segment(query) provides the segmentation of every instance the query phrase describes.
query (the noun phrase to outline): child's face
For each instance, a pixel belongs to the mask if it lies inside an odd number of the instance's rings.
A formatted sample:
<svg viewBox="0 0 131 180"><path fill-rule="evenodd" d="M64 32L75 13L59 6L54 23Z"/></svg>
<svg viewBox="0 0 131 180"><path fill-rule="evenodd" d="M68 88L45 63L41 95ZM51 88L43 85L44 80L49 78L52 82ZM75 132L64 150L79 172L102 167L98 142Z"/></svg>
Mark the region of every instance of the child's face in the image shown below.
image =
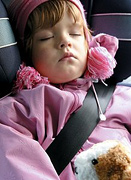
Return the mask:
<svg viewBox="0 0 131 180"><path fill-rule="evenodd" d="M32 55L32 59L34 67L38 70L40 74L46 77L48 77L50 82L53 83L63 83L68 82L82 76L85 70L87 62L87 46L85 38L83 26L79 23L75 23L73 18L74 17L70 16L65 10L64 15L60 21L54 26L51 28L46 29L42 29L36 32L33 38Z"/></svg>

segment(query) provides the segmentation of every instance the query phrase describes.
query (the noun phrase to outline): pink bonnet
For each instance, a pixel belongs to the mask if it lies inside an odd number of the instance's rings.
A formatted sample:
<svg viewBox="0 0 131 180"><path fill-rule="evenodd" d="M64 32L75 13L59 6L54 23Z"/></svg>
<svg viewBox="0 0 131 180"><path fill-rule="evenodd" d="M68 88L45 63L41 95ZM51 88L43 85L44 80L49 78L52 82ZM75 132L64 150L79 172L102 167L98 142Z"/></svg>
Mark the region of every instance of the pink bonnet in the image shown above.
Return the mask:
<svg viewBox="0 0 131 180"><path fill-rule="evenodd" d="M17 32L17 34L20 40L23 42L24 36L24 32L27 21L30 14L36 7L45 2L49 0L18 0L20 1L16 0L12 0L12 1L8 8L9 15L11 19L15 25L15 27L14 27ZM83 6L80 1L81 0L69 0L77 6L80 11L85 22L86 24L85 12Z"/></svg>
<svg viewBox="0 0 131 180"><path fill-rule="evenodd" d="M88 31L86 35L87 40L89 43L88 62L87 69L85 73L85 78L98 79L104 80L109 77L114 73L113 70L116 66L116 62L114 58L116 52L118 48L118 39L112 36L104 34L100 34L96 36L91 39L89 38ZM29 16L30 14L36 7L45 2L49 0L12 0L12 1L8 8L9 16L13 22L11 23L15 24L15 28L17 35L21 41L23 45L25 27ZM76 5L76 6L80 11L82 15L84 21L87 26L84 8L80 0L70 0L70 2L71 2Z"/></svg>

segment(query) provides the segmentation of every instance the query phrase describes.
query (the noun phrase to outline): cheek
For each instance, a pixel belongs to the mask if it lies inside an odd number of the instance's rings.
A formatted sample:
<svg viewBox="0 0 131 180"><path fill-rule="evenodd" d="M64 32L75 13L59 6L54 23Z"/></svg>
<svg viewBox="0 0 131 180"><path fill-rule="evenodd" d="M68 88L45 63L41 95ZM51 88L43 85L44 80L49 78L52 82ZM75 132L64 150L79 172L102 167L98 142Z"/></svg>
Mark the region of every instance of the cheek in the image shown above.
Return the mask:
<svg viewBox="0 0 131 180"><path fill-rule="evenodd" d="M84 42L84 46L78 48L80 49L78 49L80 56L80 58L84 60L82 61L85 61L85 63L87 63L88 53L88 47L87 43Z"/></svg>
<svg viewBox="0 0 131 180"><path fill-rule="evenodd" d="M86 55L89 49L89 45L86 39L84 41L84 45L86 53Z"/></svg>
<svg viewBox="0 0 131 180"><path fill-rule="evenodd" d="M46 50L42 49L42 50L37 48L35 49L33 49L32 54L32 60L34 61L38 59L42 59L46 57L47 57L48 53L48 48L47 50L45 49Z"/></svg>
<svg viewBox="0 0 131 180"><path fill-rule="evenodd" d="M47 70L49 65L48 62L46 60L42 59L34 59L33 64L36 69L39 73L43 75L43 74L46 70L46 68Z"/></svg>
<svg viewBox="0 0 131 180"><path fill-rule="evenodd" d="M84 43L84 48L85 46L84 51L85 49L85 56L87 62L88 56L89 46L86 40Z"/></svg>
<svg viewBox="0 0 131 180"><path fill-rule="evenodd" d="M49 49L42 50L38 50L36 47L36 50L33 51L32 56L32 61L34 66L36 67L37 65L40 66L45 66L43 65L47 63L47 59L49 59L51 53L47 50Z"/></svg>
<svg viewBox="0 0 131 180"><path fill-rule="evenodd" d="M43 61L39 60L36 60L38 61L34 61L33 64L36 70L43 76L49 77L48 76L49 70L49 66L46 61L42 60Z"/></svg>
<svg viewBox="0 0 131 180"><path fill-rule="evenodd" d="M48 51L48 49L46 50L38 51L35 53L34 54L32 57L32 61L34 66L39 73L43 76L44 76L48 77L49 73L50 70L51 72L52 62L52 53Z"/></svg>
<svg viewBox="0 0 131 180"><path fill-rule="evenodd" d="M80 50L82 54L80 55L84 54L82 55L87 55L87 54L89 47L86 39L83 37L84 38L80 41L82 42L77 43L77 48L79 52Z"/></svg>

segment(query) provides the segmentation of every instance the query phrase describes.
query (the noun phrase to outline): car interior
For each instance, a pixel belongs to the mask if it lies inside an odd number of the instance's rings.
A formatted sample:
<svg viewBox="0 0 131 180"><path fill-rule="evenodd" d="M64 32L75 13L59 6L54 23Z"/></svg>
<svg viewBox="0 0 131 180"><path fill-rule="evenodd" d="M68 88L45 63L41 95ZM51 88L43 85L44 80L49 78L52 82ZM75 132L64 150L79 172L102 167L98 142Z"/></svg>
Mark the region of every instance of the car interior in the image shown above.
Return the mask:
<svg viewBox="0 0 131 180"><path fill-rule="evenodd" d="M96 34L103 33L112 35L118 38L119 42L119 48L116 54L115 58L117 62L117 65L115 69L112 77L107 80L108 86L114 85L125 80L131 76L131 0L93 0L81 0L82 3L86 12L86 16L88 25L91 31L93 36L98 35ZM22 61L20 53L19 46L16 40L15 33L10 22L8 15L7 8L11 1L12 0L0 0L0 100L11 93L14 81L16 77L17 70L18 70Z"/></svg>

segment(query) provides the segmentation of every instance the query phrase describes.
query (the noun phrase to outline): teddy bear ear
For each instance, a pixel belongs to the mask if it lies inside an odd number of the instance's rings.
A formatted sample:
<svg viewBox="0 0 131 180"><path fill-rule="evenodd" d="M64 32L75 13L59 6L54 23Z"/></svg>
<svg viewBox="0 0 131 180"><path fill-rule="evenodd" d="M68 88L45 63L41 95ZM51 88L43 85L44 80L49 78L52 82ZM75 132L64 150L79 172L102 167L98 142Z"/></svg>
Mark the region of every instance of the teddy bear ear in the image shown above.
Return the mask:
<svg viewBox="0 0 131 180"><path fill-rule="evenodd" d="M131 163L130 166L123 172L123 176L122 179L125 180L131 180Z"/></svg>

